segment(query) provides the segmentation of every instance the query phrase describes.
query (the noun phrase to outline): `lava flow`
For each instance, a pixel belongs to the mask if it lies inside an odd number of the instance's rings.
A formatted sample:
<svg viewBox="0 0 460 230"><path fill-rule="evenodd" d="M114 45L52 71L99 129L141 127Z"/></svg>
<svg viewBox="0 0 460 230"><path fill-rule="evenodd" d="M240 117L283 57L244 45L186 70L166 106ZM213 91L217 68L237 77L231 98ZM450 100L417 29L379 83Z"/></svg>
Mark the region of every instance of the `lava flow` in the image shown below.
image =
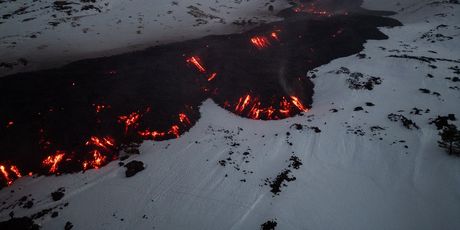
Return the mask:
<svg viewBox="0 0 460 230"><path fill-rule="evenodd" d="M368 39L382 40L388 37L377 28L402 25L394 19L383 17L381 12L368 11L352 4L328 4L334 0L320 1L294 1L295 6L280 11L278 15L285 19L264 24L241 33L211 36L154 47L141 51L114 56L79 61L60 68L18 74L0 78L0 104L0 175L0 186L9 185L29 171L38 174L57 174L78 172L101 167L123 154L133 154L144 140L160 141L175 138L188 131L200 118L200 105L209 98L218 105L242 117L260 120L282 119L307 112L313 103L314 85L306 73L337 58L359 53ZM340 14L336 12L358 12L347 14Z"/></svg>

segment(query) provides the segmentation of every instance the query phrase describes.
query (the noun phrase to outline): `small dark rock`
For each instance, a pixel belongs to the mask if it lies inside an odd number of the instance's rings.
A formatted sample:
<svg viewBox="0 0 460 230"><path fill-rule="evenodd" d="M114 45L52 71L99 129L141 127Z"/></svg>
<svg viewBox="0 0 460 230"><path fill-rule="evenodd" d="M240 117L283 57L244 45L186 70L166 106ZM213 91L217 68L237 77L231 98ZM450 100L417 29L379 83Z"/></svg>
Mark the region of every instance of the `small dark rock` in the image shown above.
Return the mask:
<svg viewBox="0 0 460 230"><path fill-rule="evenodd" d="M69 230L73 228L73 224L71 222L67 221L64 228L65 230Z"/></svg>
<svg viewBox="0 0 460 230"><path fill-rule="evenodd" d="M264 230L275 230L276 225L277 227L277 222L274 220L269 220L267 221L261 225L261 229Z"/></svg>
<svg viewBox="0 0 460 230"><path fill-rule="evenodd" d="M127 169L125 173L126 177L131 177L135 175L139 172L145 169L143 162L134 160L125 165L124 167L128 168Z"/></svg>
<svg viewBox="0 0 460 230"><path fill-rule="evenodd" d="M60 190L59 190L57 191L56 191L52 193L51 194L53 201L57 201L63 198L65 194L64 195L64 191Z"/></svg>

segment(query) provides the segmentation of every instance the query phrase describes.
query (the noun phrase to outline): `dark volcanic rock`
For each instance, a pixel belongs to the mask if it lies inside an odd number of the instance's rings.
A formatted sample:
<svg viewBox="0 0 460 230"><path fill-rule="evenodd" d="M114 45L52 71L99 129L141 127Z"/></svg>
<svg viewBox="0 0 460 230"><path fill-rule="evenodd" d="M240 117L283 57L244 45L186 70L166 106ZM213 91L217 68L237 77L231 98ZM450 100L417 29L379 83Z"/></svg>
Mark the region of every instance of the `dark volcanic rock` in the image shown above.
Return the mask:
<svg viewBox="0 0 460 230"><path fill-rule="evenodd" d="M73 228L73 224L71 222L67 221L65 225L64 230L69 230Z"/></svg>
<svg viewBox="0 0 460 230"><path fill-rule="evenodd" d="M439 116L435 119L432 119L430 122L430 124L435 124L438 130L442 130L444 127L448 127L449 124L448 121L455 121L456 119L455 114L449 114L446 116Z"/></svg>
<svg viewBox="0 0 460 230"><path fill-rule="evenodd" d="M143 162L134 160L125 165L124 167L128 168L127 169L125 173L126 177L131 177L135 175L139 172L145 169L144 166Z"/></svg>
<svg viewBox="0 0 460 230"><path fill-rule="evenodd" d="M414 122L411 120L400 114L396 114L392 113L388 115L388 119L394 122L401 121L404 127L406 127L408 129L413 129L411 128L419 129L418 125Z"/></svg>
<svg viewBox="0 0 460 230"><path fill-rule="evenodd" d="M60 188L56 191L51 193L51 194L53 201L57 201L63 198L65 194L65 192L64 194L65 190L64 188Z"/></svg>
<svg viewBox="0 0 460 230"><path fill-rule="evenodd" d="M289 174L291 171L292 170L286 169L283 171L270 183L271 191L274 195L278 195L281 191L281 187L284 186L288 186L283 182L288 182L296 180L296 176L295 178L294 176L290 177Z"/></svg>
<svg viewBox="0 0 460 230"><path fill-rule="evenodd" d="M22 217L20 218L12 218L6 221L0 222L0 229L3 230L36 230L40 229L39 225L35 224L33 220L31 218L27 217Z"/></svg>
<svg viewBox="0 0 460 230"><path fill-rule="evenodd" d="M277 222L274 220L269 220L267 221L261 225L261 229L264 230L275 230L276 225L277 227Z"/></svg>

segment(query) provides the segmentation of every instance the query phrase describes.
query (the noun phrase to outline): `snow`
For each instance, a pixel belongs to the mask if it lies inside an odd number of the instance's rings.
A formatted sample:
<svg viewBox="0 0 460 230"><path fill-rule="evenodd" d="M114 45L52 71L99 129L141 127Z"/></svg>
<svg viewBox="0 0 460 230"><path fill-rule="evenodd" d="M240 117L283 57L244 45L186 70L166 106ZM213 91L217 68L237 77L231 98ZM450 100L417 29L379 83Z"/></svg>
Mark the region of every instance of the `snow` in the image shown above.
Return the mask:
<svg viewBox="0 0 460 230"><path fill-rule="evenodd" d="M443 78L456 76L448 68L460 64L443 61L435 62L436 70L421 61L387 57L393 54L459 59L459 16L460 6L451 4L427 5L428 1L407 1L397 4L384 1L366 1L364 6L373 9L395 10L399 12L394 17L405 25L395 28L380 28L389 36L389 40L369 41L365 44L364 59L354 56L340 58L316 69L315 89L313 109L305 115L278 121L255 121L239 117L219 107L211 100L204 101L200 110L202 116L195 126L178 139L159 142L145 141L142 146L140 155L130 157L126 162L135 159L145 163L147 168L129 179L124 176L125 168L113 162L101 169L56 177L21 178L11 186L0 191L0 199L11 205L24 195L32 194L34 205L31 209L14 208L15 217L28 216L41 210L69 202L68 206L59 211L59 217L53 218L48 216L35 220L46 229L62 229L68 220L78 229L256 229L267 220L276 219L279 229L460 229L460 159L449 156L437 146L438 130L428 122L430 118L451 113L460 116L459 91L448 87L459 85ZM349 89L346 82L347 75L333 73L341 67L345 67L352 71L382 78L382 83L370 91ZM272 179L289 166L289 158L293 155L299 157L303 164L299 169L292 169L290 175L296 177L295 181L287 182L278 195L274 195L263 181L267 178ZM420 39L421 35L441 24L449 25L442 34L451 34L452 40L433 43ZM416 122L420 130L405 129L400 122L391 122L386 116L391 113L402 114ZM108 47L123 47L129 42L143 42L126 35L107 47L96 45L105 52ZM244 2L242 15L249 15L263 3ZM65 197L59 201L52 201L50 193L65 186ZM320 127L321 133L309 129L297 130L290 126L294 124ZM121 1L111 1L112 13L128 6ZM440 96L421 94L420 87L440 92ZM0 209L0 220L8 220L11 209ZM409 114L413 107L432 111L419 115ZM178 35L171 29L163 35L165 42ZM101 35L94 38L97 44L112 32L101 30ZM229 157L236 163L222 166L218 162ZM379 133L370 131L371 125L386 128ZM190 35L185 29L186 38L200 36L196 30ZM155 36L144 34L141 39L150 40ZM352 111L356 106L362 106L364 111ZM363 136L352 133L358 130L365 132ZM373 102L375 107L365 106L365 102ZM92 55L83 49L79 55ZM446 13L445 17L433 16L438 13ZM223 25L222 31L234 31ZM246 151L250 152L249 156L242 155ZM75 37L73 41L85 41ZM436 77L427 78L428 73ZM396 48L400 53L391 52ZM335 108L337 113L330 112Z"/></svg>
<svg viewBox="0 0 460 230"><path fill-rule="evenodd" d="M275 16L276 11L270 12L265 1L213 1L157 0L153 1L149 0L101 0L92 5L99 8L101 12L94 10L80 10L84 4L79 1L72 0L74 13L70 15L64 12L52 9L54 0L42 0L38 1L20 1L0 4L0 15L10 14L22 7L28 7L24 13L0 22L0 51L2 55L0 62L14 63L20 58L25 58L29 63L25 66L18 65L13 69L0 69L0 76L22 71L29 71L59 66L85 58L107 56L135 50L140 50L151 46L201 37L212 34L222 34L238 32L246 28L234 25L233 22L240 20L250 20L256 23L280 20ZM190 6L195 7L203 12L204 16L195 18L190 12ZM287 3L283 1L276 1L270 4L279 10L288 7ZM54 22L60 22L57 26L49 25ZM211 15L219 18L210 18L205 15ZM34 18L28 21L22 21L29 18ZM201 18L201 24L196 20Z"/></svg>

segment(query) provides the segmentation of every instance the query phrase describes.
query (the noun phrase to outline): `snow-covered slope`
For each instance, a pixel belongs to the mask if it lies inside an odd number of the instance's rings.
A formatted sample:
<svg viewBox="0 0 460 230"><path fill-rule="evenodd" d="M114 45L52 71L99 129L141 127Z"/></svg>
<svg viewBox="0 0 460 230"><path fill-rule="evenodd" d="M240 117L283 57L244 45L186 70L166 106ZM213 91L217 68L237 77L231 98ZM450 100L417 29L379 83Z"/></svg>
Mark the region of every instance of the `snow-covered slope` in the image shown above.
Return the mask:
<svg viewBox="0 0 460 230"><path fill-rule="evenodd" d="M437 146L438 130L429 120L440 115L454 114L460 117L460 100L459 82L452 81L459 63L460 4L428 4L433 1L403 1L398 4L379 1L368 1L365 7L399 11L395 17L405 26L390 29L381 28L390 39L381 41L369 41L361 55L340 58L311 72L309 76L316 75L313 109L303 116L277 121L257 121L241 118L219 107L211 100L205 101L201 107L202 117L194 127L178 139L160 142L144 142L141 148L141 154L124 161L141 160L147 168L133 177L125 178L125 168L114 162L101 169L57 177L21 178L11 186L0 191L0 220L7 220L12 210L16 217L33 215L48 209L48 213L34 219L45 229L62 229L69 220L76 229L257 229L267 220L275 220L279 229L460 229L460 159L449 156ZM350 89L350 80L365 81L377 76L382 82L371 90ZM402 115L414 121L419 128L406 129L399 120L394 122L387 118L391 113ZM398 57L403 55L449 59L428 62ZM64 197L58 201L53 201L50 194L62 187L66 190ZM34 204L31 208L23 208L20 200L24 196ZM279 192L273 192L278 175L286 186L281 186ZM422 93L420 89L430 89L430 94ZM54 211L59 215L52 217Z"/></svg>
<svg viewBox="0 0 460 230"><path fill-rule="evenodd" d="M235 33L263 22L278 20L275 15L277 11L287 7L287 1L220 1L150 0L99 0L95 1L73 0L63 1L41 0L39 1L0 1L0 61L9 67L0 66L0 76L22 71L28 71L58 66L84 58L104 56L141 49L151 46L177 41L205 36L211 34ZM273 11L269 10L269 5L273 5ZM67 2L61 5L54 2Z"/></svg>

